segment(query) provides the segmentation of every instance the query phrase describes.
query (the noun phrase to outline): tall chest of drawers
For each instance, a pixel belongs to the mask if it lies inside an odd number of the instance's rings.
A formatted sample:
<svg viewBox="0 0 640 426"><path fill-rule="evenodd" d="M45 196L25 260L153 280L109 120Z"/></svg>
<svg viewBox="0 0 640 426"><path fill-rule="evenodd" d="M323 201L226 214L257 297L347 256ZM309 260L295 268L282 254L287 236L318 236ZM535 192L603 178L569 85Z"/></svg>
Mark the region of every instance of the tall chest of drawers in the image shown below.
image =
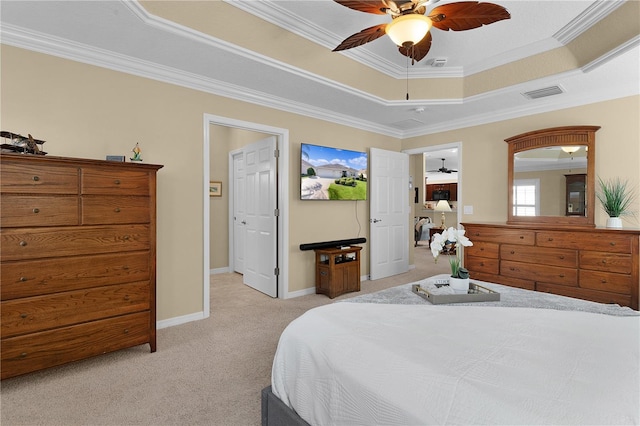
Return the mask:
<svg viewBox="0 0 640 426"><path fill-rule="evenodd" d="M640 230L616 230L601 228L568 228L560 230L547 227L533 227L514 225L463 223L466 233L473 245L464 249L464 265L470 272L471 277L476 279L604 303L615 303L638 310L639 306L640 278L639 248L640 240Z"/></svg>
<svg viewBox="0 0 640 426"><path fill-rule="evenodd" d="M151 352L156 350L155 258L156 254L156 173L163 166L3 153L0 157L0 229L1 357L0 372L3 379L129 347L149 343Z"/></svg>

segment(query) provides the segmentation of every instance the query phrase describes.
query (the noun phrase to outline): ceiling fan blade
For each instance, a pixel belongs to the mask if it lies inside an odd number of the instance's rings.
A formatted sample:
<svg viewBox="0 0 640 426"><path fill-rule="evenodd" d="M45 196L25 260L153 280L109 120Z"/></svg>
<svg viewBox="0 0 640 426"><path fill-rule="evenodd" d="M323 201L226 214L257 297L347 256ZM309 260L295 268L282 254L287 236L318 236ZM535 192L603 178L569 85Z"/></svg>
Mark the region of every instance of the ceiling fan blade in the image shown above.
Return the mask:
<svg viewBox="0 0 640 426"><path fill-rule="evenodd" d="M429 17L433 22L433 26L442 30L462 31L481 27L501 20L510 19L510 14L504 7L491 3L483 3L476 1L463 1L439 6L433 9Z"/></svg>
<svg viewBox="0 0 640 426"><path fill-rule="evenodd" d="M380 0L368 1L364 0L362 1L340 0L333 0L337 3L354 10L368 13L385 15L386 13L385 9L388 7Z"/></svg>
<svg viewBox="0 0 640 426"><path fill-rule="evenodd" d="M381 24L371 27L367 28L359 32L350 36L340 43L333 51L339 51L354 48L375 40L380 37L385 35L385 29L387 24Z"/></svg>
<svg viewBox="0 0 640 426"><path fill-rule="evenodd" d="M399 52L403 55L407 56L413 60L417 62L421 60L426 56L430 49L432 41L432 37L430 32L429 31L425 37L422 40L412 47L407 48L403 47L404 46L399 47Z"/></svg>

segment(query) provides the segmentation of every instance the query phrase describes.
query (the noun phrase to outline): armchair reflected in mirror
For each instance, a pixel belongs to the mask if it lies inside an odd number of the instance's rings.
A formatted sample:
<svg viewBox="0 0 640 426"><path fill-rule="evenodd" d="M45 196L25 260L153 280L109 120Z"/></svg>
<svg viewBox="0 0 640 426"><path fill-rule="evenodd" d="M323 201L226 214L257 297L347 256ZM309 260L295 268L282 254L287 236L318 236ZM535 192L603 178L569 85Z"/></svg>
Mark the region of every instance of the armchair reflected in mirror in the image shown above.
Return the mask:
<svg viewBox="0 0 640 426"><path fill-rule="evenodd" d="M540 224L595 227L594 215L595 199L595 133L599 126L571 126L546 129L521 134L505 140L509 145L508 164L508 224Z"/></svg>

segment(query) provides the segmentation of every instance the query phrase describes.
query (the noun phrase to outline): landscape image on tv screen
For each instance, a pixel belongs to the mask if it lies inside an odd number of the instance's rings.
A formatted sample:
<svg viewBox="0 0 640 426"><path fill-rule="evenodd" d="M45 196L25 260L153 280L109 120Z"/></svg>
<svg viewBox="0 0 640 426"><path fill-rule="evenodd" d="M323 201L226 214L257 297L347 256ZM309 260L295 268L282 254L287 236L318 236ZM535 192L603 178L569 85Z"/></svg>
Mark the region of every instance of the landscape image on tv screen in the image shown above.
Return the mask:
<svg viewBox="0 0 640 426"><path fill-rule="evenodd" d="M367 188L367 153L322 146L302 143L301 148L301 200L366 200Z"/></svg>

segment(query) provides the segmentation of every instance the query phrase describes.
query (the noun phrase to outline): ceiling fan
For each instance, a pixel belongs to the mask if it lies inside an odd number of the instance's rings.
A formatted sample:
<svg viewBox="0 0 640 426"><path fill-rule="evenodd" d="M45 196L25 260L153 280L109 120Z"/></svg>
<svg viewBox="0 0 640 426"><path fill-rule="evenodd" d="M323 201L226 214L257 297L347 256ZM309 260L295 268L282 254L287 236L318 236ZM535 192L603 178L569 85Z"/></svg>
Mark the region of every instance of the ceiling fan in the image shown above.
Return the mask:
<svg viewBox="0 0 640 426"><path fill-rule="evenodd" d="M442 158L442 167L438 169L434 170L429 170L428 172L432 173L436 173L438 172L443 173L447 173L449 174L453 172L458 172L457 170L449 169L445 166L445 158Z"/></svg>
<svg viewBox="0 0 640 426"><path fill-rule="evenodd" d="M399 53L412 59L412 63L422 60L427 54L431 47L432 37L429 31L432 26L445 31L462 31L481 27L501 20L510 19L510 13L503 7L495 4L475 1L465 1L446 4L436 7L430 11L429 15L425 15L428 6L440 0L365 0L361 1L339 0L334 1L348 8L363 12L381 15L388 14L393 20L389 23L370 27L348 37L332 51L339 51L354 48L375 40L386 34L399 46Z"/></svg>

